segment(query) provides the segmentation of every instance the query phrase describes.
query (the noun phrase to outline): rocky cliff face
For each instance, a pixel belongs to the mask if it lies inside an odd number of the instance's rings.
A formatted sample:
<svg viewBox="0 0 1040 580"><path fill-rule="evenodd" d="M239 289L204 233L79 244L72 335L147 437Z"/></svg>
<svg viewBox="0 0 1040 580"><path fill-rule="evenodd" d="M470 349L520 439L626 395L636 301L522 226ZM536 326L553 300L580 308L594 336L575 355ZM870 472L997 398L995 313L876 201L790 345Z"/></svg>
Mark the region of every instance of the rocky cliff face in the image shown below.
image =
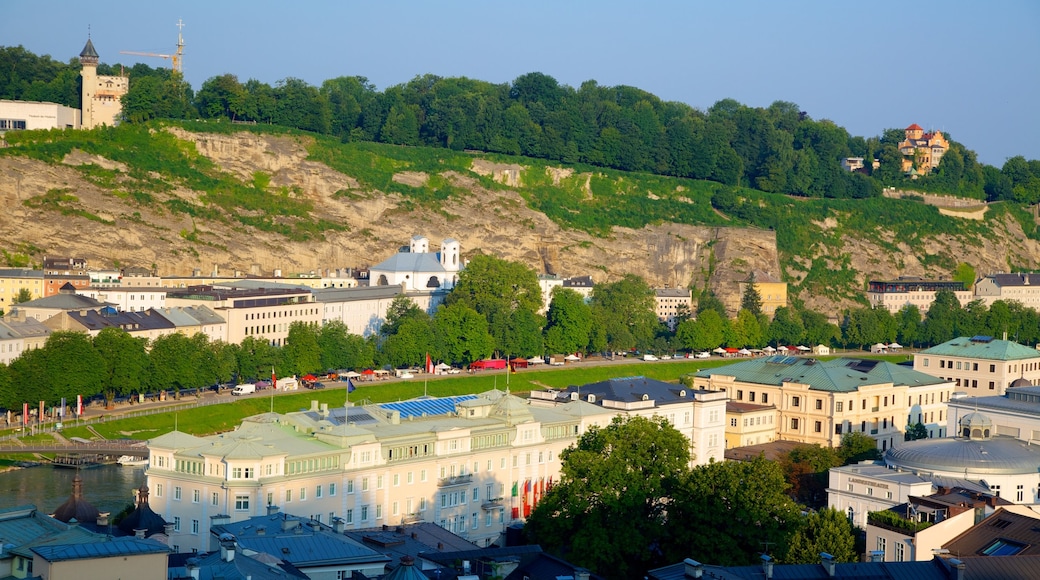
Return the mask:
<svg viewBox="0 0 1040 580"><path fill-rule="evenodd" d="M312 272L319 269L371 265L386 259L415 234L427 235L436 248L444 237L459 239L465 257L481 252L527 263L539 273L551 272L561 276L590 275L597 281L613 280L627 273L640 274L656 287L711 286L734 310L739 301L736 284L755 269L781 276L775 233L745 228L720 228L670 224L648 226L638 230L617 227L606 239L562 228L542 214L529 209L520 194L522 167L475 160L469 172L447 172L441 176L472 194L444 202L437 211L405 205L400 195L364 190L355 178L308 159L302 138L244 133L232 135L200 134L168 128L226 171L249 183L258 170L271 176L270 187L288 187L314 204L313 216L350 226L348 232L328 232L323 242L295 242L245 226L201 220L164 211L161 204L144 207L131 204L111 187L101 187L84 179L72 166L87 163L124 171L120 164L78 153L67 156L62 166L24 158L0 156L0 198L5 208L0 228L0 245L10 251L25 247L41 255L80 256L99 266L155 265L162 274L188 275L194 270L227 274ZM966 246L955 239L934 241L935 251L962 256L981 272L1007 267L1009 253L1016 256L1015 264L1036 266L1040 248L1011 223L983 248ZM924 265L900 256L889 256L864 241L849 239L845 247L862 278L931 273ZM849 298L823 294L803 299L825 312ZM400 172L393 180L420 188L429 176L416 172ZM476 176L489 175L510 188L494 192L482 187ZM55 189L67 194L60 203L42 204L34 200ZM196 201L200 193L179 188L165 195ZM806 270L813 259L834 260L837 256L805 256L800 259ZM570 169L553 170L566 177Z"/></svg>

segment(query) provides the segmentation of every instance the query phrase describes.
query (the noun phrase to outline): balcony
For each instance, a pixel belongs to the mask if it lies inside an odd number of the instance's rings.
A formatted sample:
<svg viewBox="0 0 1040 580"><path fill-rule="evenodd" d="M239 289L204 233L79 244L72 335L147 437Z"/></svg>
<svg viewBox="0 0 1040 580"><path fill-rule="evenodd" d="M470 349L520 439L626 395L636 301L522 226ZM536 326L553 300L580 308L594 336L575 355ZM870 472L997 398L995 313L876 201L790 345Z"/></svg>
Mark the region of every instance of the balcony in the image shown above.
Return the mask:
<svg viewBox="0 0 1040 580"><path fill-rule="evenodd" d="M495 498L486 501L481 505L482 509L486 511L491 511L503 507L503 498Z"/></svg>
<svg viewBox="0 0 1040 580"><path fill-rule="evenodd" d="M438 479L438 487L447 487L463 485L469 485L472 481L472 474L464 474L462 475L457 475Z"/></svg>

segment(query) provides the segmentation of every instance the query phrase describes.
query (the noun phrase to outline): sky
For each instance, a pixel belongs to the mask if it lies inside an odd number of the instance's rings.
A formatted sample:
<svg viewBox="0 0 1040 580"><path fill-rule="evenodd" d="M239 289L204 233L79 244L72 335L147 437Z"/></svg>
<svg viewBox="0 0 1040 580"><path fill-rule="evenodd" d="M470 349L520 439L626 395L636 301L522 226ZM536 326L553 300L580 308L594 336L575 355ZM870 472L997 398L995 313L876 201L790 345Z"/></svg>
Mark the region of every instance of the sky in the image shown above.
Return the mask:
<svg viewBox="0 0 1040 580"><path fill-rule="evenodd" d="M243 82L253 78L272 85L291 76L315 85L339 76L365 76L381 90L426 73L507 83L527 72L542 72L573 88L590 79L606 86L629 85L703 110L728 97L750 106L765 107L777 100L793 102L815 119L828 119L865 138L914 123L943 132L977 153L980 161L1000 167L1009 156L1040 157L1040 0L835 2L822 0L633 1L597 0L516 1L184 0L174 2L95 0L88 3L54 0L3 0L0 46L16 46L66 62L80 53L89 33L103 63L170 65L164 59L123 55L119 51L172 53L177 45L178 19L184 22L184 76L196 90L211 77L231 72Z"/></svg>

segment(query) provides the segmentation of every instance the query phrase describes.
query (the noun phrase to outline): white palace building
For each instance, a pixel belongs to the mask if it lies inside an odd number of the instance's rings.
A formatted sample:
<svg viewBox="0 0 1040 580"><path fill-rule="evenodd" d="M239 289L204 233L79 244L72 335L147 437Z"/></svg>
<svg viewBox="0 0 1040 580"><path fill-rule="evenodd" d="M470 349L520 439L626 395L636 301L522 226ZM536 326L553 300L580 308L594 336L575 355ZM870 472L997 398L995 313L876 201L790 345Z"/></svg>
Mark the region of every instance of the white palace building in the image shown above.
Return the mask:
<svg viewBox="0 0 1040 580"><path fill-rule="evenodd" d="M152 509L174 526L169 543L179 551L208 550L211 521L239 521L267 513L267 505L324 523L341 525L347 530L425 521L439 525L484 547L498 542L508 524L523 519L560 474L560 453L593 426L606 426L616 415L647 414L656 406L660 416L675 419L677 428L694 442L724 439L725 398L709 392L669 385L675 392L664 400L638 397L638 402L574 399L533 406L524 399L496 390L476 395L332 408L313 402L309 410L284 414L266 413L245 419L235 431L201 438L175 430L151 440L147 481ZM703 448L694 461L705 464L713 455ZM645 389L644 382L658 382L640 378L632 383L630 389Z"/></svg>

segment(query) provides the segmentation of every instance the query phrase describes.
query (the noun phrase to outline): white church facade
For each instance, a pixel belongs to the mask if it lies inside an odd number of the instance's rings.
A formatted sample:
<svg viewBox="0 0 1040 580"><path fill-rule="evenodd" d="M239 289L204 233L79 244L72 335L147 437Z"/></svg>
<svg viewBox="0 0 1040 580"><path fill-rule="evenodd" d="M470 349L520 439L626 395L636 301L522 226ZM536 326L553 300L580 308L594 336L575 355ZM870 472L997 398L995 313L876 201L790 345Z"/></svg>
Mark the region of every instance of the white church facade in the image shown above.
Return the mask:
<svg viewBox="0 0 1040 580"><path fill-rule="evenodd" d="M408 249L403 248L396 254L369 269L369 282L370 286L402 286L406 292L428 292L452 289L457 282L459 273L462 268L461 251L459 242L451 237L443 241L439 252L431 252L429 239L424 236L417 235L412 237Z"/></svg>

